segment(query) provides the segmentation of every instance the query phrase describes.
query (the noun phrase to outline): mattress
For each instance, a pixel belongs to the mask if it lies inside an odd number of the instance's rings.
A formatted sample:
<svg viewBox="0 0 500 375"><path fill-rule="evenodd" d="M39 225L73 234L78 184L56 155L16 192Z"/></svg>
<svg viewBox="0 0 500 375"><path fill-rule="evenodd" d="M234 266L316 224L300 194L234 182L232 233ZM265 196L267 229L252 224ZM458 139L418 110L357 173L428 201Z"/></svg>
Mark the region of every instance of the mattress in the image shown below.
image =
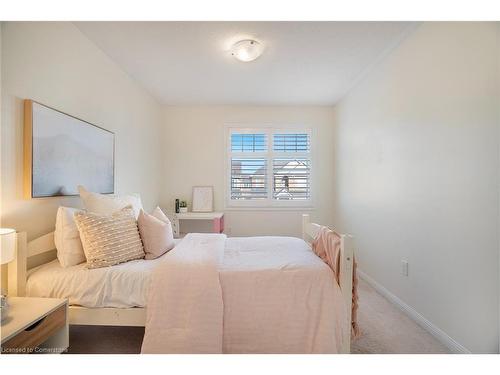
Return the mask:
<svg viewBox="0 0 500 375"><path fill-rule="evenodd" d="M30 297L68 298L70 305L77 305L91 308L110 307L114 308L145 307L151 278L152 272L165 258L169 254L167 253L155 260L136 260L113 266L94 269L87 269L85 263L65 268L61 266L57 259L28 271L26 287L26 295ZM181 240L174 240L178 243Z"/></svg>
<svg viewBox="0 0 500 375"><path fill-rule="evenodd" d="M168 257L169 252L154 260L137 260L109 267L94 269L87 269L84 263L71 267L63 268L57 259L29 271L26 288L26 295L33 297L44 297L67 298L70 305L77 305L91 308L110 307L116 308L145 307L153 270ZM258 237L227 238L226 243L223 266L220 273L221 281L227 288L228 293L232 291L231 284L236 285L242 272L246 274L244 278L258 285L264 283L270 271L280 270L289 273L296 274L297 282L308 273L296 271L327 269L326 265L314 254L303 240L291 237L277 237L267 236Z"/></svg>

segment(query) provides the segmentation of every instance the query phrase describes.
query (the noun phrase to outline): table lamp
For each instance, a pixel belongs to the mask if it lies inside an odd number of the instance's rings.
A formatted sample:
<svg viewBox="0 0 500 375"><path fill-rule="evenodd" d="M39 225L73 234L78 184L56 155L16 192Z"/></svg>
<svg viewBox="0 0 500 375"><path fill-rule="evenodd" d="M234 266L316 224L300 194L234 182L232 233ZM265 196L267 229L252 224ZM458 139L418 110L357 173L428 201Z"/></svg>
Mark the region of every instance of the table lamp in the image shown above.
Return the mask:
<svg viewBox="0 0 500 375"><path fill-rule="evenodd" d="M15 255L16 241L16 232L14 229L6 228L0 228L0 265L6 264L14 260ZM1 295L0 302L0 320L4 320L7 316L8 310L8 306L6 296Z"/></svg>

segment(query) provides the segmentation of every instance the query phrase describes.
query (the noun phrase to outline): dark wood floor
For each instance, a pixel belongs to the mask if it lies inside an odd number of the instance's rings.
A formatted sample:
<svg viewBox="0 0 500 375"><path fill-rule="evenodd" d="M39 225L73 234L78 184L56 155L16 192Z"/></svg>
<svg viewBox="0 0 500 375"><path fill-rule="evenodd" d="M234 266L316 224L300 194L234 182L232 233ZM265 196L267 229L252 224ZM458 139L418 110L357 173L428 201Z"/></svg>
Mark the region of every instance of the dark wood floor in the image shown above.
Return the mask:
<svg viewBox="0 0 500 375"><path fill-rule="evenodd" d="M140 353L144 332L144 327L124 327L102 326L89 326L71 325L69 331L69 349L67 353L72 354L136 354Z"/></svg>

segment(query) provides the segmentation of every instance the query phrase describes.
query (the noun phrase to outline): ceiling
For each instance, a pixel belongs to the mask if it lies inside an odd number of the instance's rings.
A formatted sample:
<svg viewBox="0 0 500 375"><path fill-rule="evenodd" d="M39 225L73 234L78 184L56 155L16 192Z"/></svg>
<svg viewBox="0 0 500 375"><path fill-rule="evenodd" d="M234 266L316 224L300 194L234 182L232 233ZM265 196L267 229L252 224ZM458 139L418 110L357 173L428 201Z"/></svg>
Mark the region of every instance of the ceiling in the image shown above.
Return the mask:
<svg viewBox="0 0 500 375"><path fill-rule="evenodd" d="M414 24L407 22L75 22L76 26L126 72L161 102L167 105L242 105L331 105L340 99L368 68L401 39ZM233 42L246 38L253 38L265 44L265 50L262 56L253 62L243 63L233 58L228 51Z"/></svg>

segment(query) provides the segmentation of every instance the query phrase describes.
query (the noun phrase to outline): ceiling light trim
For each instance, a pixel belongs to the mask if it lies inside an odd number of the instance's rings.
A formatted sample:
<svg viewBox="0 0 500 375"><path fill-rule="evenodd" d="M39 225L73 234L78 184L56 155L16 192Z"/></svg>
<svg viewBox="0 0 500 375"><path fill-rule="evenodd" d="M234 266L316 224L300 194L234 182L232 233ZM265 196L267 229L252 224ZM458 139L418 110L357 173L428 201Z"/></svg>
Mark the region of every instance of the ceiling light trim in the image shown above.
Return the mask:
<svg viewBox="0 0 500 375"><path fill-rule="evenodd" d="M263 44L256 40L252 39L244 39L240 40L233 44L230 51L232 56L239 61L244 62L250 62L255 60L259 58L262 54L264 50Z"/></svg>

